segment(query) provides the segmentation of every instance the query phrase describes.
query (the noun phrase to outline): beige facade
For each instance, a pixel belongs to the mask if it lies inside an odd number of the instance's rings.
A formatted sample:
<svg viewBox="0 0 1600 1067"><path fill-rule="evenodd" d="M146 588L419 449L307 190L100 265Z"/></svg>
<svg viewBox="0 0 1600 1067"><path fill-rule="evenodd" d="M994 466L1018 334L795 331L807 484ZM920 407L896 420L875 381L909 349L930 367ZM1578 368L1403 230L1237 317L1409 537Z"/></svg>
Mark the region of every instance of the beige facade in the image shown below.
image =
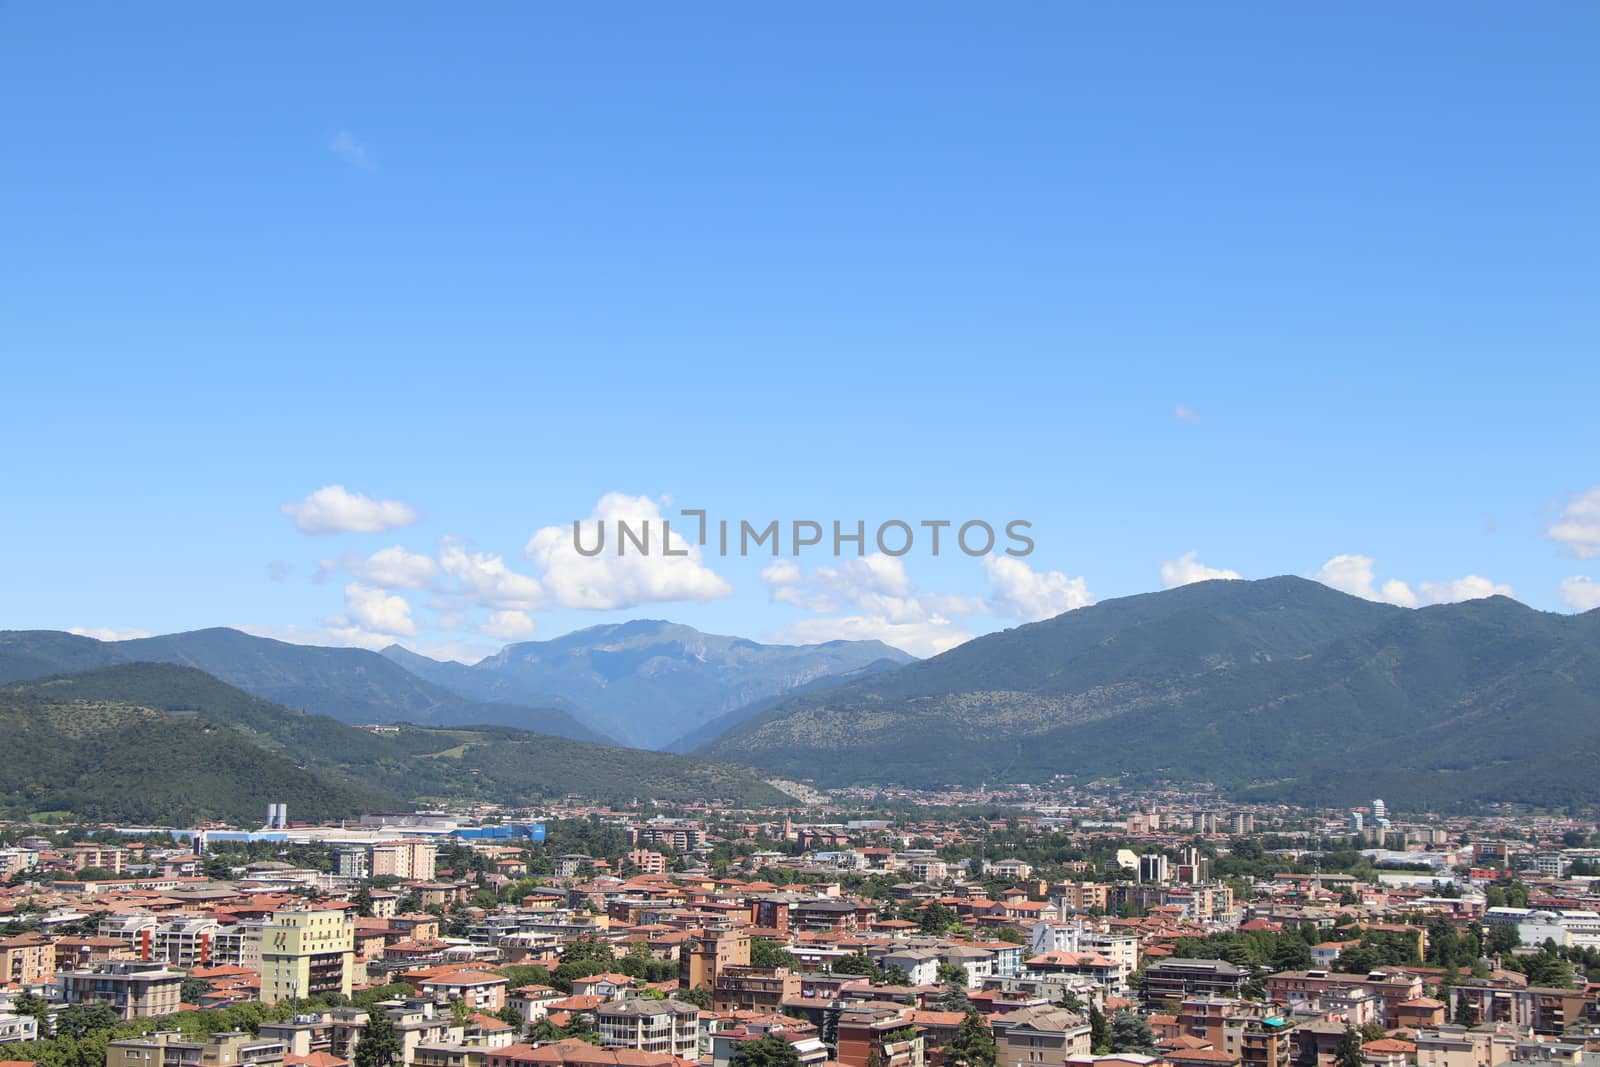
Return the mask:
<svg viewBox="0 0 1600 1067"><path fill-rule="evenodd" d="M179 1033L161 1031L142 1038L109 1042L107 1047L106 1067L282 1067L286 1048L281 1041L258 1037L243 1032L219 1033L204 1042L184 1040Z"/></svg>
<svg viewBox="0 0 1600 1067"><path fill-rule="evenodd" d="M1068 1057L1091 1054L1091 1030L1089 1022L1082 1016L1066 1009L1052 1006L1038 1006L1024 1009L995 1017L992 1021L996 1042L997 1067L1029 1067L1033 1065L1061 1065Z"/></svg>
<svg viewBox="0 0 1600 1067"><path fill-rule="evenodd" d="M350 996L353 980L354 952L354 924L345 912L336 910L277 911L261 932L261 1000L268 1005L332 991Z"/></svg>
<svg viewBox="0 0 1600 1067"><path fill-rule="evenodd" d="M124 1020L174 1014L179 1010L183 973L145 964L119 962L84 971L61 972L55 976L59 995L68 1004L106 1003Z"/></svg>

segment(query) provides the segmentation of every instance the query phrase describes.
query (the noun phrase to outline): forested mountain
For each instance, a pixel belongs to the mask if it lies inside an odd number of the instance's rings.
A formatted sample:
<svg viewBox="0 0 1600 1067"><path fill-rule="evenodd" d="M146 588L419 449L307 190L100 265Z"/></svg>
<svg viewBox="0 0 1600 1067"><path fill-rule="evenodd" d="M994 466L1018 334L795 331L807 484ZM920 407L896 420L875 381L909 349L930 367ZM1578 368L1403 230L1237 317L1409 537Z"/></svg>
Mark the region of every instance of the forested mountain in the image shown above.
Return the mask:
<svg viewBox="0 0 1600 1067"><path fill-rule="evenodd" d="M0 681L18 681L122 663L157 662L195 667L249 693L284 706L326 715L348 723L409 721L437 725L505 724L539 733L601 742L610 740L577 721L567 710L473 699L420 678L384 656L368 650L291 644L222 627L108 643L55 631L0 631Z"/></svg>
<svg viewBox="0 0 1600 1067"><path fill-rule="evenodd" d="M822 782L931 784L1045 780L1056 774L1212 780L1241 794L1341 804L1377 795L1415 807L1496 799L1551 804L1600 799L1600 664L1600 611L1574 617L1537 612L1503 597L1411 610L1368 602L1296 577L1215 582L1110 601L979 639L923 662L780 704L696 751Z"/></svg>
<svg viewBox="0 0 1600 1067"><path fill-rule="evenodd" d="M163 664L137 663L0 687L0 729L12 742L0 773L0 809L19 814L66 810L87 818L172 824L216 816L255 826L269 801L290 802L296 818L327 819L398 804L475 800L524 804L572 793L612 802L647 797L669 802L714 799L743 803L778 803L783 797L749 770L710 761L537 735L507 727L439 728L408 726L381 734L262 701L195 669Z"/></svg>

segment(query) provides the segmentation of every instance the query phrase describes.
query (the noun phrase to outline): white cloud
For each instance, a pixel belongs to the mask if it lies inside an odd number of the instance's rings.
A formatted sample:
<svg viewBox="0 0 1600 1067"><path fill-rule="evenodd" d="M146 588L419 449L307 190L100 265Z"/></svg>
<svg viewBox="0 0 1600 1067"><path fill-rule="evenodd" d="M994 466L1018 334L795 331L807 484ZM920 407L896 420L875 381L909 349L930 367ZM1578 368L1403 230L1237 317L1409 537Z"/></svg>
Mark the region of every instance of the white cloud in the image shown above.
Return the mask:
<svg viewBox="0 0 1600 1067"><path fill-rule="evenodd" d="M989 610L982 598L917 591L907 575L902 559L880 553L847 560L831 567L818 567L808 576L790 560L780 560L761 571L772 600L823 614L837 614L853 607L895 624L921 622L935 616L985 614Z"/></svg>
<svg viewBox="0 0 1600 1067"><path fill-rule="evenodd" d="M983 560L982 566L989 582L988 607L997 614L1029 622L1052 617L1094 603L1094 595L1087 590L1085 578L1068 576L1060 571L1036 572L1025 562L1015 557L992 555Z"/></svg>
<svg viewBox="0 0 1600 1067"><path fill-rule="evenodd" d="M420 589L430 587L440 573L440 565L429 556L410 552L397 544L381 550L364 559L354 556L345 556L343 568L364 584L387 589Z"/></svg>
<svg viewBox="0 0 1600 1067"><path fill-rule="evenodd" d="M614 493L603 496L582 528L585 549L597 543L599 526L603 522L605 549L595 556L584 556L574 548L572 526L548 526L535 531L526 546L525 555L542 569L542 579L554 600L564 607L595 610L624 609L647 603L712 600L732 595L732 585L703 564L700 549L686 541L681 530L672 530L668 545L659 504L651 498ZM619 556L619 520L643 540L648 551L640 553L630 541ZM667 547L684 555L665 555Z"/></svg>
<svg viewBox="0 0 1600 1067"><path fill-rule="evenodd" d="M1183 404L1176 404L1173 410L1173 417L1179 421L1191 423L1198 422L1200 417L1196 411L1188 406Z"/></svg>
<svg viewBox="0 0 1600 1067"><path fill-rule="evenodd" d="M511 610L503 610L490 613L488 618L479 628L479 632L485 635L509 641L524 640L535 633L535 624L526 612Z"/></svg>
<svg viewBox="0 0 1600 1067"><path fill-rule="evenodd" d="M1196 551L1190 551L1175 559L1162 561L1159 568L1164 589L1170 589L1197 582L1222 579L1237 580L1243 578L1240 573L1229 569L1213 568L1198 561Z"/></svg>
<svg viewBox="0 0 1600 1067"><path fill-rule="evenodd" d="M1329 559L1314 576L1315 580L1343 592L1369 600L1411 607L1417 606L1416 597L1406 583L1392 580L1384 583L1381 589L1375 586L1374 560L1370 557L1353 554L1340 554Z"/></svg>
<svg viewBox="0 0 1600 1067"><path fill-rule="evenodd" d="M70 627L67 632L80 636L88 637L96 640L110 642L143 638L151 636L151 631L135 628L122 629L97 627Z"/></svg>
<svg viewBox="0 0 1600 1067"><path fill-rule="evenodd" d="M546 592L538 580L511 570L499 554L470 552L458 543L447 541L440 547L439 564L444 574L453 580L460 595L482 606L504 611L522 611L540 608L546 601Z"/></svg>
<svg viewBox="0 0 1600 1067"><path fill-rule="evenodd" d="M1559 585L1560 594L1564 602L1579 612L1586 612L1600 607L1600 582L1587 576L1572 576L1562 580Z"/></svg>
<svg viewBox="0 0 1600 1067"><path fill-rule="evenodd" d="M330 485L316 490L301 501L283 504L280 510L294 520L297 529L308 534L343 532L373 533L414 524L420 519L417 511L406 503L394 500L375 500L364 495L347 491L343 485Z"/></svg>
<svg viewBox="0 0 1600 1067"><path fill-rule="evenodd" d="M1422 605L1450 603L1496 596L1514 597L1514 591L1511 586L1476 575L1469 575L1458 579L1436 582L1420 582L1418 588L1419 600Z"/></svg>
<svg viewBox="0 0 1600 1067"><path fill-rule="evenodd" d="M835 640L878 640L918 657L933 656L970 640L972 633L946 617L935 615L921 621L895 623L881 617L835 615L814 617L796 621L778 631L774 636L775 641L794 644L815 644Z"/></svg>
<svg viewBox="0 0 1600 1067"><path fill-rule="evenodd" d="M370 170L376 169L376 159L367 145L357 140L349 130L341 129L334 134L329 143L329 150L338 158L344 162L361 169Z"/></svg>
<svg viewBox="0 0 1600 1067"><path fill-rule="evenodd" d="M1405 607L1417 607L1476 599L1495 595L1514 596L1513 587L1476 575L1468 575L1459 579L1421 582L1414 591L1409 583L1394 578L1377 585L1373 558L1355 554L1342 554L1329 559L1313 577L1324 584L1344 592L1370 600Z"/></svg>
<svg viewBox="0 0 1600 1067"><path fill-rule="evenodd" d="M1573 497L1567 504L1558 520L1547 529L1547 537L1566 546L1574 555L1581 559L1600 558L1600 486L1595 486Z"/></svg>
<svg viewBox="0 0 1600 1067"><path fill-rule="evenodd" d="M366 630L385 634L412 635L416 634L416 625L410 614L410 603L403 597L353 581L345 587L345 603L348 620Z"/></svg>

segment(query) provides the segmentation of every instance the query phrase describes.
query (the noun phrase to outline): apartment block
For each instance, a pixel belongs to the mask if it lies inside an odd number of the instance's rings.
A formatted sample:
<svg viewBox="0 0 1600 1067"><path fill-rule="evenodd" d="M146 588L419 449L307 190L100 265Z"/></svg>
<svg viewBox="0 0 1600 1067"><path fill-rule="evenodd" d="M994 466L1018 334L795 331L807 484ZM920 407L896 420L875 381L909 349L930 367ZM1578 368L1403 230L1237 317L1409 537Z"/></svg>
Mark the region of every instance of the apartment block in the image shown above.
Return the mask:
<svg viewBox="0 0 1600 1067"><path fill-rule="evenodd" d="M183 976L181 972L143 963L113 962L92 969L57 973L56 982L59 997L69 1005L103 1003L111 1007L123 1021L176 1013L179 1008Z"/></svg>
<svg viewBox="0 0 1600 1067"><path fill-rule="evenodd" d="M270 1004L332 991L348 997L351 993L354 956L354 925L345 912L335 910L277 911L263 929L261 957L261 1001Z"/></svg>

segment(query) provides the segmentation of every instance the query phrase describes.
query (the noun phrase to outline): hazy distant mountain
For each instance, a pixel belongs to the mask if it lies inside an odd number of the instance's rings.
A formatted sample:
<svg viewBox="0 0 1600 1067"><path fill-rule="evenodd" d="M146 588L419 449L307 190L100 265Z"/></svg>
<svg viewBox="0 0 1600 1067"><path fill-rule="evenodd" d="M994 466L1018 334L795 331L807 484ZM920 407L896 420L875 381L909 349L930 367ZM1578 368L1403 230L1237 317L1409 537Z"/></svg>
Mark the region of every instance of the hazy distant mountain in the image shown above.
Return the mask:
<svg viewBox="0 0 1600 1067"><path fill-rule="evenodd" d="M6 738L6 759L0 762L0 818L63 810L83 818L171 825L218 817L256 826L269 802L287 802L293 818L331 819L398 804L473 801L523 804L573 793L618 803L645 796L669 802L717 800L741 804L773 804L785 799L748 769L709 761L528 733L507 727L447 728L404 726L395 732L379 734L261 700L196 669L161 663L126 664L0 687L0 734Z"/></svg>
<svg viewBox="0 0 1600 1067"><path fill-rule="evenodd" d="M1498 799L1554 805L1600 795L1600 611L1572 617L1538 612L1503 597L1411 610L1368 602L1299 578L1217 581L1107 602L972 641L927 661L782 702L696 751L824 783L956 783L1040 781L1057 774L1211 780L1236 791L1313 803L1350 803L1379 795L1407 807Z"/></svg>
<svg viewBox="0 0 1600 1067"><path fill-rule="evenodd" d="M488 723L512 725L536 732L591 741L609 741L561 709L482 702L426 681L378 653L362 649L321 647L286 643L222 627L111 643L54 631L0 631L0 681L18 681L128 662L160 662L195 667L264 700L353 723L406 721L444 725Z"/></svg>
<svg viewBox="0 0 1600 1067"><path fill-rule="evenodd" d="M827 677L855 671L881 661L896 665L914 661L913 657L878 641L840 641L804 646L767 645L740 638L706 634L688 626L653 620L592 627L546 641L514 644L473 666L429 660L394 645L383 653L408 670L437 684L481 700L547 704L568 708L598 731L640 747L662 748L722 715Z"/></svg>

